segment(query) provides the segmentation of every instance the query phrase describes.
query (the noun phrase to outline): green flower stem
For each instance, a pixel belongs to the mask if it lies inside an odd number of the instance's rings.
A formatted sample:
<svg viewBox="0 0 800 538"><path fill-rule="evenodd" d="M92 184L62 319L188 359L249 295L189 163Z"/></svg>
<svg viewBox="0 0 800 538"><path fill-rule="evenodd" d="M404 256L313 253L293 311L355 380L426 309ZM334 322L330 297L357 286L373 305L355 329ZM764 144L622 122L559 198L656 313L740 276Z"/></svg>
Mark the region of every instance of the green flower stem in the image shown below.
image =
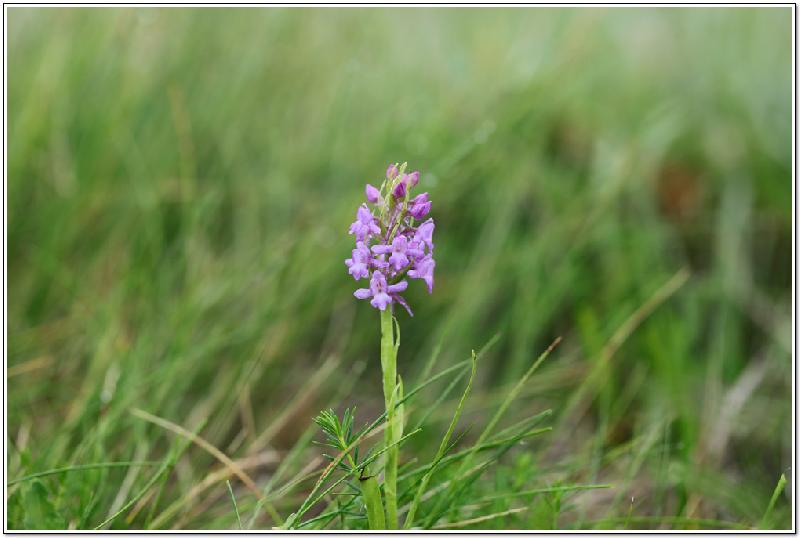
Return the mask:
<svg viewBox="0 0 800 538"><path fill-rule="evenodd" d="M390 447L387 451L384 472L384 489L387 529L398 529L396 481L397 483L398 445L391 446L395 440L395 406L394 401L397 383L396 360L396 349L394 343L393 321L391 312L388 308L380 312L381 332L381 363L383 374L383 388L385 400L386 412L385 446Z"/></svg>

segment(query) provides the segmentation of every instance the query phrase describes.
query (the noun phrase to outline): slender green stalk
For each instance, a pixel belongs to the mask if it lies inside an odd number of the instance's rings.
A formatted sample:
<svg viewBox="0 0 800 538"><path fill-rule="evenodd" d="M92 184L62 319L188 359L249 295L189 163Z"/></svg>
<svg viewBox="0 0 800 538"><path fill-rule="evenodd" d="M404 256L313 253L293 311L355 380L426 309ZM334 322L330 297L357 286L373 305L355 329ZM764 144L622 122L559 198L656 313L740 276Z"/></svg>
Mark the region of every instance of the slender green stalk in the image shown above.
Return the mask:
<svg viewBox="0 0 800 538"><path fill-rule="evenodd" d="M380 315L381 335L381 363L383 374L383 387L387 417L385 433L385 446L390 447L387 451L384 472L384 490L386 514L386 525L388 529L398 529L396 480L397 479L398 449L397 445L392 446L395 439L395 395L397 375L396 366L396 349L394 343L393 321L391 311L387 309L382 311Z"/></svg>
<svg viewBox="0 0 800 538"><path fill-rule="evenodd" d="M226 484L232 501L236 516L238 524L239 530L242 530L242 524L238 507L235 496L234 494L229 480L226 480Z"/></svg>
<svg viewBox="0 0 800 538"><path fill-rule="evenodd" d="M108 462L78 465L48 470L24 476L9 481L7 485L10 486L29 480L46 476L74 471L108 468L119 467L144 466L155 466L160 465L160 462L150 461L126 461L122 462Z"/></svg>
<svg viewBox="0 0 800 538"><path fill-rule="evenodd" d="M763 530L767 529L767 527L771 515L778 498L785 487L786 483L786 478L784 473L780 477L769 503L760 523L759 528Z"/></svg>

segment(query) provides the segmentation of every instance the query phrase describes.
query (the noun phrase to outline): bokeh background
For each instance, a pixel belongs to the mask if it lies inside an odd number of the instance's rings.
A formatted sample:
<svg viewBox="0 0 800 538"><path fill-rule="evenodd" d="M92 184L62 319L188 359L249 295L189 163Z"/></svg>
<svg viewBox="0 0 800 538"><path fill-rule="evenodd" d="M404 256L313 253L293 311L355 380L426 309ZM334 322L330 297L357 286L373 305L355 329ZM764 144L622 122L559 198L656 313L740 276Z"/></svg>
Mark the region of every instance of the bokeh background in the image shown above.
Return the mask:
<svg viewBox="0 0 800 538"><path fill-rule="evenodd" d="M61 473L7 486L8 527L93 527L126 506L111 528L232 528L235 522L220 462L176 433L143 419L139 409L197 433L244 466L259 484L285 482L320 461L309 421L322 408L358 405L358 424L375 418L382 407L376 311L351 297L355 286L343 263L353 246L347 231L367 182L378 183L389 161L408 161L433 199L438 264L434 294L415 284L407 294L416 316L401 314L400 372L409 387L418 383L437 348L436 371L466 358L498 333L500 338L479 364L478 378L460 427L469 439L533 360L559 335L564 341L529 383L509 414L520 417L552 407L551 433L514 450L491 480L544 485L560 481L614 483L613 489L578 494L556 521L543 504L484 526L490 528L695 528L759 524L782 472L791 478L792 343L791 8L279 9L55 9L10 7L7 11L7 478L98 461L161 461L174 455L169 471L152 482L155 466L108 467ZM404 449L403 459L430 460L456 404L446 401L427 429ZM790 481L764 526L791 527ZM302 499L303 485L275 502L284 517ZM241 508L249 517L254 498L233 480ZM418 410L435 401L437 390L419 393ZM254 519L255 529L274 524L264 512Z"/></svg>

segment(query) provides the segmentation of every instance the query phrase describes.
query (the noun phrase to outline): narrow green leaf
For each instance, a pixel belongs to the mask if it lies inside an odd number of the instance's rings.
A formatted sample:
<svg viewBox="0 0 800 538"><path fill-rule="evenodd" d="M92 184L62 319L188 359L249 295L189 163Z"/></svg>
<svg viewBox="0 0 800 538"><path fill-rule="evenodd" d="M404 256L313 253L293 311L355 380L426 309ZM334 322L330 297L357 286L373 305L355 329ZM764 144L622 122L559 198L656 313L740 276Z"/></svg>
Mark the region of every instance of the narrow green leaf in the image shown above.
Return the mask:
<svg viewBox="0 0 800 538"><path fill-rule="evenodd" d="M544 493L558 493L587 490L613 488L612 484L589 484L585 485L557 486L539 488L488 497L472 502L471 505L478 505L491 503L500 500L522 497L532 496Z"/></svg>
<svg viewBox="0 0 800 538"><path fill-rule="evenodd" d="M157 466L161 462L145 461L128 461L126 462L109 462L77 465L43 471L20 477L9 481L7 486L10 486L33 479L58 474L69 472L95 469L119 467L142 466Z"/></svg>
<svg viewBox="0 0 800 538"><path fill-rule="evenodd" d="M785 473L781 475L764 514L759 525L759 529L765 530L767 529L767 525L779 496L784 489L786 484L786 480Z"/></svg>
<svg viewBox="0 0 800 538"><path fill-rule="evenodd" d="M239 530L242 530L242 524L237 504L236 499L229 480L226 480L227 489L228 489L234 508L239 528Z"/></svg>
<svg viewBox="0 0 800 538"><path fill-rule="evenodd" d="M440 444L436 455L428 470L423 477L418 487L405 521L404 526L405 529L410 529L413 524L415 514L421 500L422 496L426 490L431 477L444 456L447 449L449 440L461 415L466 399L470 392L476 371L477 357L473 350L472 357L471 370L467 385L464 391L448 428Z"/></svg>

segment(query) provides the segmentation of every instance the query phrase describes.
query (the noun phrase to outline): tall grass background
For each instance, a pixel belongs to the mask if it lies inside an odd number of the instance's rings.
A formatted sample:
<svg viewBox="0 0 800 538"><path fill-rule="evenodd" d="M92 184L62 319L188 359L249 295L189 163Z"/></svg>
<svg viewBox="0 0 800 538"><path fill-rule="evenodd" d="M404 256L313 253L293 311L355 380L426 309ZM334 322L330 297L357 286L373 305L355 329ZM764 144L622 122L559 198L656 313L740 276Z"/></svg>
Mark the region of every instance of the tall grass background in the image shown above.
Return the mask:
<svg viewBox="0 0 800 538"><path fill-rule="evenodd" d="M569 483L611 483L613 488L496 501L487 513L521 509L465 528L791 528L791 484L775 489L782 472L792 477L791 431L792 123L791 8L379 9L72 9L11 7L7 12L7 511L9 528L239 528L269 528L298 506L314 481L280 488L322 467L311 419L323 408L356 405L359 427L381 414L378 314L352 297L354 283L343 264L353 241L346 233L367 182L378 182L388 162L409 160L435 204L437 263L434 294L413 285L407 295L416 316L399 314L403 337L397 367L408 388L446 367L465 359L499 333L481 362L456 433L464 447L538 355L559 335L564 341L538 370L508 412L508 421L552 408L551 432L514 447L480 483L487 495ZM423 390L407 410L411 424L431 408L429 422L403 448L401 463L431 461L458 402L458 390L433 407L440 390ZM255 509L257 495L193 435L236 462L270 500ZM450 514L452 522L482 512Z"/></svg>

